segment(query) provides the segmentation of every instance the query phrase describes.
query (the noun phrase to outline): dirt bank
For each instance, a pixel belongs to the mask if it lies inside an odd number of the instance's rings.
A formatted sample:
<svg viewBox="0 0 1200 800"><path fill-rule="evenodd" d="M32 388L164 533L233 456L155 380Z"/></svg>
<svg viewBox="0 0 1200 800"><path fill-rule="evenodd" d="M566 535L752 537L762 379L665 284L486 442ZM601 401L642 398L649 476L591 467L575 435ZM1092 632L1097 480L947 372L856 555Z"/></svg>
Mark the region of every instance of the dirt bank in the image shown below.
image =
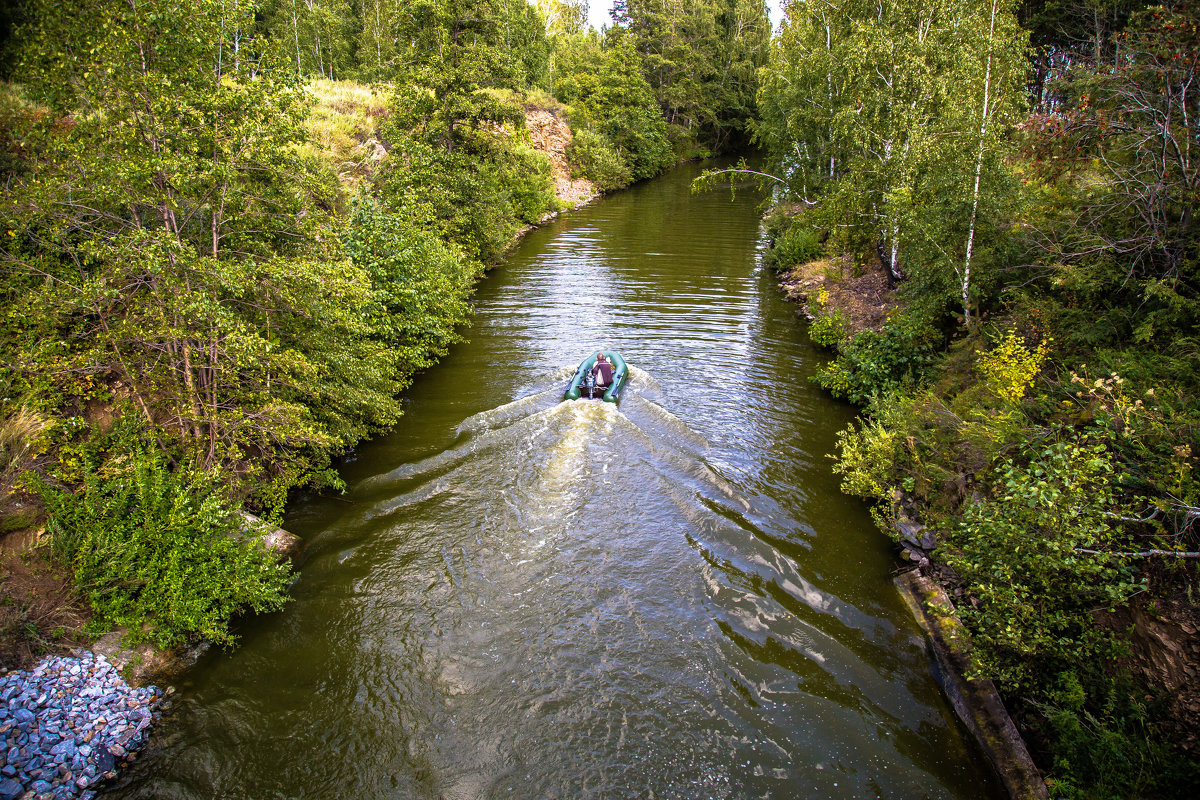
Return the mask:
<svg viewBox="0 0 1200 800"><path fill-rule="evenodd" d="M780 274L780 285L788 299L798 304L810 320L817 315L812 301L823 291L826 297L827 310L832 313L840 313L852 331L879 330L890 313L897 307L894 288L890 286L882 268L877 261L857 270L849 256L816 260L792 267Z"/></svg>

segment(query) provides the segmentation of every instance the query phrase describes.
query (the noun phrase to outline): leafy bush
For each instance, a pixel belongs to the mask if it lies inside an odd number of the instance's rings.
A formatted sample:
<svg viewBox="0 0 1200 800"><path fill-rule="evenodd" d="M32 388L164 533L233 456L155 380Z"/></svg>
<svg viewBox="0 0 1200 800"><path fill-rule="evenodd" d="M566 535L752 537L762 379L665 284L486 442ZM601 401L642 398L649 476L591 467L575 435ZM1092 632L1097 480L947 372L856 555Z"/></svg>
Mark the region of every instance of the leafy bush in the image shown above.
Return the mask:
<svg viewBox="0 0 1200 800"><path fill-rule="evenodd" d="M503 151L503 157L498 158L501 179L509 192L514 212L521 221L532 224L539 222L549 211L557 210L557 203L550 161L545 154L535 149L530 142L521 137L508 142Z"/></svg>
<svg viewBox="0 0 1200 800"><path fill-rule="evenodd" d="M629 166L617 152L610 141L603 134L587 129L576 131L566 152L574 177L582 176L595 183L601 191L610 191L624 187L632 182L632 174Z"/></svg>
<svg viewBox="0 0 1200 800"><path fill-rule="evenodd" d="M668 128L652 90L641 72L640 59L631 42L624 41L611 48L602 49L598 40L579 38L571 41L559 55L556 69L554 93L557 99L573 106L572 127L577 136L586 129L600 135L628 169L630 182L655 176L676 162L676 153L668 137ZM609 163L608 174L613 175L614 164Z"/></svg>
<svg viewBox="0 0 1200 800"><path fill-rule="evenodd" d="M343 234L343 241L353 262L370 276L373 296L371 328L373 336L387 345L396 355L395 369L401 388L407 386L414 373L431 365L448 351L450 345L462 339L457 327L469 319L472 310L468 298L480 270L479 265L420 225L420 208L411 206L402 214L391 213L381 208L370 194L363 192L355 199L349 224Z"/></svg>
<svg viewBox="0 0 1200 800"><path fill-rule="evenodd" d="M996 496L967 505L960 518L946 527L950 545L942 550L946 562L960 574L975 602L961 605L959 611L973 638L972 665L977 675L999 680L1026 697L1045 696L1044 678L1070 669L1081 663L1111 659L1117 652L1112 637L1095 626L1091 611L1123 603L1139 586L1121 558L1104 552L1109 546L1124 544L1125 537L1114 517L1123 513L1115 488L1118 478L1105 445L1072 435L1030 453L1026 464L1011 458L995 470Z"/></svg>
<svg viewBox="0 0 1200 800"><path fill-rule="evenodd" d="M806 263L821 257L824 251L820 239L819 232L813 228L793 221L773 243L771 260L776 270L784 270L796 265Z"/></svg>
<svg viewBox="0 0 1200 800"><path fill-rule="evenodd" d="M212 479L184 467L172 470L161 453L148 445L104 454L101 447L85 447L82 483L75 492L37 480L34 485L48 508L52 556L71 565L79 587L96 614L94 626L130 626L133 639L147 639L161 646L170 646L197 636L228 645L237 638L230 631L231 618L244 611L267 612L283 607L291 571L290 566L259 545L243 517L223 498Z"/></svg>
<svg viewBox="0 0 1200 800"><path fill-rule="evenodd" d="M846 338L849 332L849 324L842 313L836 309L830 310L828 306L829 292L822 288L809 302L809 311L814 315L809 325L808 333L811 341L824 348L835 348Z"/></svg>
<svg viewBox="0 0 1200 800"><path fill-rule="evenodd" d="M1042 368L1049 352L1050 340L1042 340L1032 349L1027 346L1023 338L1014 331L1009 331L991 351L982 355L979 360L979 369L997 394L1009 402L1018 402L1025 394L1029 385Z"/></svg>
<svg viewBox="0 0 1200 800"><path fill-rule="evenodd" d="M902 314L888 320L881 331L864 330L841 346L838 358L815 375L813 380L836 396L858 404L865 404L873 394L885 394L909 383L920 380L933 360L936 347L941 344L941 334L930 324L916 314Z"/></svg>

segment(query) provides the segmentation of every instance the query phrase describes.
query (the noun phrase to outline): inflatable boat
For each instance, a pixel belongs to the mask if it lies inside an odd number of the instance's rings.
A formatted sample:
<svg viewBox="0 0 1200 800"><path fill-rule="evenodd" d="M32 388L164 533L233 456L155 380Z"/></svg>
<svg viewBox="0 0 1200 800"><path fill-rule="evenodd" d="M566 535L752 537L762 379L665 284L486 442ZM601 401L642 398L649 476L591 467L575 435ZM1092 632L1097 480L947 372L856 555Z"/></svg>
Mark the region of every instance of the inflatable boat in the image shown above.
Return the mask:
<svg viewBox="0 0 1200 800"><path fill-rule="evenodd" d="M580 363L564 395L564 400L587 399L600 399L607 402L616 403L622 390L628 379L629 372L625 361L619 353L609 350L595 352ZM608 386L597 384L597 376L592 375L591 370L601 352L606 356L613 368L612 381Z"/></svg>

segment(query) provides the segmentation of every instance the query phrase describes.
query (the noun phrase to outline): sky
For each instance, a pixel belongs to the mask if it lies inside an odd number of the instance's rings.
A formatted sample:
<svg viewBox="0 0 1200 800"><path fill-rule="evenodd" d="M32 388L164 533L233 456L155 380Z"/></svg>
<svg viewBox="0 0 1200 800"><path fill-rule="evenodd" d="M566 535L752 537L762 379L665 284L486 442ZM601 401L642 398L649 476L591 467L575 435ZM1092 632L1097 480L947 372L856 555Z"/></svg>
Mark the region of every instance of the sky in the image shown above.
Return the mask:
<svg viewBox="0 0 1200 800"><path fill-rule="evenodd" d="M590 25L598 30L603 26L612 24L609 14L612 4L612 0L589 0L589 7L588 20ZM780 7L782 0L766 0L773 30L778 26L781 16Z"/></svg>

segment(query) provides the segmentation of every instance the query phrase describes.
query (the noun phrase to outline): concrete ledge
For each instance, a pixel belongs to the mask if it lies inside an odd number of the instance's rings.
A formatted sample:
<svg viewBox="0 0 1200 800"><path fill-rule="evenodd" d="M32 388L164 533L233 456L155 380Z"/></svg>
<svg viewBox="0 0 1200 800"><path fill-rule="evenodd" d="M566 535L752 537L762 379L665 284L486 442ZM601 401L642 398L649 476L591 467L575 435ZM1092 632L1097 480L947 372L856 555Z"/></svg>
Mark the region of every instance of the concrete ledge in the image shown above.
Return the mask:
<svg viewBox="0 0 1200 800"><path fill-rule="evenodd" d="M996 769L1010 796L1016 800L1046 800L1049 792L1030 756L1024 742L1007 712L992 682L965 679L969 666L969 640L950 600L940 585L913 570L898 575L894 582L911 613L927 635L936 666L935 677L959 717L976 738Z"/></svg>

